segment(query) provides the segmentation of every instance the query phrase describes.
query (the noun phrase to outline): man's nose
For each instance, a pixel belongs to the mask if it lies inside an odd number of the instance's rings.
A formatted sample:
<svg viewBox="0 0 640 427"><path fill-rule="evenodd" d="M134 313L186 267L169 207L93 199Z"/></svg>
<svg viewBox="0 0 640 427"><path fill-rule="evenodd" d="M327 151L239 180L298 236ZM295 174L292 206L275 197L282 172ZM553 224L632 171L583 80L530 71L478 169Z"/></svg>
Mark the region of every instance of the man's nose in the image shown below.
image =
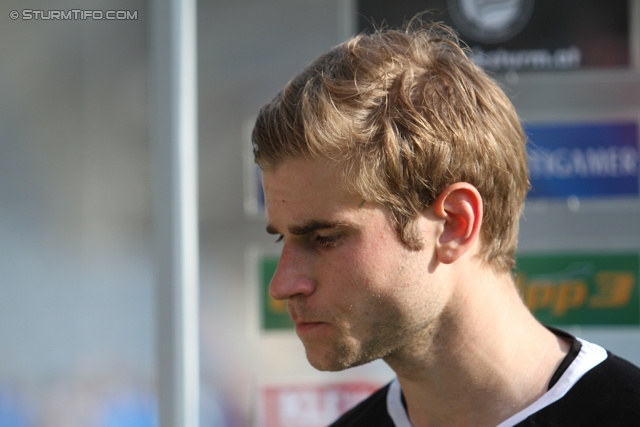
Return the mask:
<svg viewBox="0 0 640 427"><path fill-rule="evenodd" d="M302 249L298 249L293 245L285 242L282 251L275 273L271 281L269 290L272 297L277 300L284 300L297 295L307 296L313 293L315 287L313 279L310 274L309 261L306 255Z"/></svg>

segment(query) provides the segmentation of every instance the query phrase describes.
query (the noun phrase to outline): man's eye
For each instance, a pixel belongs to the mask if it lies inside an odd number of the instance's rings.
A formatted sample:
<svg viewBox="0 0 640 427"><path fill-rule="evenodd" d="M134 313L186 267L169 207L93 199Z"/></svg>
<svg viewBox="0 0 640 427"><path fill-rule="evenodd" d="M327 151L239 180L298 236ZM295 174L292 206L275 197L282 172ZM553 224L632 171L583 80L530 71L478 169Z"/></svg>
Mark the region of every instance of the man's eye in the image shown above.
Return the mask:
<svg viewBox="0 0 640 427"><path fill-rule="evenodd" d="M318 235L316 238L316 242L319 246L326 247L334 247L339 245L343 236L340 234L331 234L333 235L323 236Z"/></svg>
<svg viewBox="0 0 640 427"><path fill-rule="evenodd" d="M279 236L278 234L278 237L275 241L275 243L279 243L283 241L284 237L281 233Z"/></svg>

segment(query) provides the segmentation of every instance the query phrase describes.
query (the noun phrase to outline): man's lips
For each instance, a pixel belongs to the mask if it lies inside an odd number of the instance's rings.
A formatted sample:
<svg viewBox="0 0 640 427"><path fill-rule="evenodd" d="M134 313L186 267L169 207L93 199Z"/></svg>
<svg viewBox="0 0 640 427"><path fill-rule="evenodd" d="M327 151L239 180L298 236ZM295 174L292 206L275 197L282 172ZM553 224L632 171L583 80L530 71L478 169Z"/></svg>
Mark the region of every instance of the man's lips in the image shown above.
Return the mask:
<svg viewBox="0 0 640 427"><path fill-rule="evenodd" d="M306 309L296 306L289 301L288 306L287 304L288 313L291 319L296 325L300 324L304 324L325 323L319 313L314 313L312 310Z"/></svg>
<svg viewBox="0 0 640 427"><path fill-rule="evenodd" d="M318 322L312 321L314 322L304 321L297 321L299 322L294 322L296 331L298 335L306 335L314 332L319 330L328 325L328 323L324 322Z"/></svg>
<svg viewBox="0 0 640 427"><path fill-rule="evenodd" d="M289 302L288 307L289 314L293 322L294 322L296 331L299 336L309 334L323 329L329 325L329 323L323 320L321 316L314 314L312 310L305 310Z"/></svg>

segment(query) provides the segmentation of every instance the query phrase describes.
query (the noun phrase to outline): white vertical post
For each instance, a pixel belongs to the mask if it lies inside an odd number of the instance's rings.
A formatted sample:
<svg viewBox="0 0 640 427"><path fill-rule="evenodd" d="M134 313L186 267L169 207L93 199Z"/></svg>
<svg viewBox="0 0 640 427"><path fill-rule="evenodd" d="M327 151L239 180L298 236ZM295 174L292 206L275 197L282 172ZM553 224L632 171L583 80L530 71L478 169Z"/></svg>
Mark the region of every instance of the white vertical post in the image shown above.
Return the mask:
<svg viewBox="0 0 640 427"><path fill-rule="evenodd" d="M199 421L198 269L197 162L197 137L196 0L156 0L149 2L151 22L151 53L150 72L152 78L151 117L153 169L155 273L157 298L157 384L160 427L198 427Z"/></svg>

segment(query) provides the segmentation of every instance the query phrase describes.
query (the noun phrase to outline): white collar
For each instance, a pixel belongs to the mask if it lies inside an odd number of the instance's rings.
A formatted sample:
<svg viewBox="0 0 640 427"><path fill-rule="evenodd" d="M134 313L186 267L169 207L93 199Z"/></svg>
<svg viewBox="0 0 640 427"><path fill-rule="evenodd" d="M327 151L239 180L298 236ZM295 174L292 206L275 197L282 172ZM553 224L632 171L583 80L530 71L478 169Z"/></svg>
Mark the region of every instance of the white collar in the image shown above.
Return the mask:
<svg viewBox="0 0 640 427"><path fill-rule="evenodd" d="M599 346L579 338L575 338L581 342L582 346L578 354L575 359L562 375L553 387L537 400L530 405L501 423L496 427L510 427L519 423L538 411L562 398L578 381L582 376L602 362L607 358L607 354L606 350ZM412 427L410 420L402 402L402 392L400 384L397 378L390 385L387 394L387 411L395 426L396 427Z"/></svg>

